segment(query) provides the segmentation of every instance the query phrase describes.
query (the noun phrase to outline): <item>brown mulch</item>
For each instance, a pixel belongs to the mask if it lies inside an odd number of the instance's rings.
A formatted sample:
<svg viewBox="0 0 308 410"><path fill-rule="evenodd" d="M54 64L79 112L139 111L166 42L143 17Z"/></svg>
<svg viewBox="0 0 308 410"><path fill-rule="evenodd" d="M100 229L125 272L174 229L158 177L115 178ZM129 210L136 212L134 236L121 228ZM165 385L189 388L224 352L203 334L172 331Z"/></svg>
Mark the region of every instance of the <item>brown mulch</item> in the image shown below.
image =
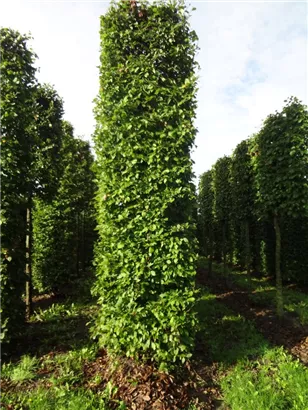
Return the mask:
<svg viewBox="0 0 308 410"><path fill-rule="evenodd" d="M108 382L117 387L112 397L115 409L118 405L120 401L124 401L128 409L135 410L177 410L187 408L190 402L194 401L200 409L216 409L219 402L219 392L213 381L218 370L217 365L213 364L206 365L203 363L187 364L183 369L182 374L173 375L160 372L150 364L138 364L134 360L127 358L121 358L115 363L114 359L108 355L105 350L101 350L96 360L84 366L84 375L87 382L87 387L94 391L103 390ZM94 376L101 376L99 385L95 384Z"/></svg>
<svg viewBox="0 0 308 410"><path fill-rule="evenodd" d="M229 280L224 278L220 275L215 277L215 272L210 278L206 269L198 268L197 277L198 282L210 288L212 292L216 294L216 298L228 307L237 312L249 320L253 320L258 330L274 345L283 346L294 356L299 359L303 364L308 365L308 326L301 325L291 314L287 314L281 319L278 318L272 306L261 306L253 302L249 297L250 292L241 288Z"/></svg>

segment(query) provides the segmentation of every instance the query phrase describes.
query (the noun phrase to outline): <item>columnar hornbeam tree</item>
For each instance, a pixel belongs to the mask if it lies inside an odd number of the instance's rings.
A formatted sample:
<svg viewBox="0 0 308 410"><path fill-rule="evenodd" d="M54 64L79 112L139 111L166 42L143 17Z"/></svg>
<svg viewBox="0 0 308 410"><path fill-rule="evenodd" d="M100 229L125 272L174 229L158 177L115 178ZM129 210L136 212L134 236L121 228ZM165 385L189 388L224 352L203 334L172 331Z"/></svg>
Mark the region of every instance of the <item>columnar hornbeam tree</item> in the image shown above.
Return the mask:
<svg viewBox="0 0 308 410"><path fill-rule="evenodd" d="M248 276L250 274L251 262L251 227L254 217L255 201L254 182L253 167L249 150L249 140L245 140L238 144L233 154L231 165L231 180L233 213L234 218L233 219L239 222L240 227L244 232L244 242L245 264Z"/></svg>
<svg viewBox="0 0 308 410"><path fill-rule="evenodd" d="M291 97L282 111L268 116L256 140L257 144L255 157L256 175L260 203L263 216L270 216L273 220L276 236L275 266L276 274L277 302L277 313L280 317L283 313L282 281L281 268L281 222L282 218L306 217L308 212L308 185L307 181L308 169L308 115L307 108L297 98Z"/></svg>
<svg viewBox="0 0 308 410"><path fill-rule="evenodd" d="M101 44L100 89L96 109L97 128L95 134L95 144L97 156L97 175L99 187L97 198L99 241L96 251L97 279L94 291L101 307L93 330L100 343L116 353L143 359L151 358L163 368L174 362L183 361L190 357L194 342L195 316L193 312L196 250L194 210L195 200L190 152L196 133L193 123L196 106L195 46L196 34L189 28L188 15L183 2L143 2L140 6L134 1L123 1L112 4L107 14L101 17Z"/></svg>
<svg viewBox="0 0 308 410"><path fill-rule="evenodd" d="M208 264L209 274L213 273L212 272L213 247L214 237L214 200L213 177L213 171L209 170L200 176L199 189L198 201L199 209L199 223L203 241L204 250L208 259Z"/></svg>
<svg viewBox="0 0 308 410"><path fill-rule="evenodd" d="M33 120L31 144L29 148L30 152L30 165L27 174L24 176L27 181L27 207L26 216L27 234L26 239L27 249L26 272L26 316L29 320L32 311L32 229L33 205L35 198L39 198L45 201L50 201L55 194L57 189L60 172L59 159L63 136L62 126L63 106L62 100L52 86L46 84L36 86L35 95L34 122Z"/></svg>
<svg viewBox="0 0 308 410"><path fill-rule="evenodd" d="M213 177L214 199L214 215L218 225L220 228L222 236L222 251L224 268L224 272L226 273L227 267L227 254L229 250L231 262L232 261L231 226L232 201L231 172L231 157L225 156L218 159L213 168Z"/></svg>
<svg viewBox="0 0 308 410"><path fill-rule="evenodd" d="M31 167L31 143L33 139L33 128L35 107L34 102L34 95L36 86L34 62L36 57L27 44L29 38L11 29L1 28L1 34L1 159L1 191L2 195L1 212L1 252L2 256L1 273L1 338L8 341L20 327L25 315L25 311L22 296L25 284L26 228L26 216L28 185L27 176Z"/></svg>

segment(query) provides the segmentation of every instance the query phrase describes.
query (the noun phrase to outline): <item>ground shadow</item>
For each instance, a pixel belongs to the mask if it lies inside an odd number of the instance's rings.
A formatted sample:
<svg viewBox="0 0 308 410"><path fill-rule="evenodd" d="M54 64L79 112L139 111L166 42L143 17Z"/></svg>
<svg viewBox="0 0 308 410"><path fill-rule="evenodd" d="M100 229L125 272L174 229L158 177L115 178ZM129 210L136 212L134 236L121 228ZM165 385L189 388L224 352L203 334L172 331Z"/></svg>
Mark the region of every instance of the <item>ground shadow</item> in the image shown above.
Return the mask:
<svg viewBox="0 0 308 410"><path fill-rule="evenodd" d="M41 356L51 352L65 352L69 350L81 348L87 345L91 342L88 323L91 318L84 311L79 313L77 312L68 316L60 313L53 318L49 318L41 320L33 320L27 323L22 326L18 335L8 344L2 347L2 361L5 362L9 361L14 362L19 361L22 355ZM67 299L63 297L53 297L51 298L45 298L39 301L34 304L36 311L43 312L50 307L57 306L63 303L85 303L85 299Z"/></svg>
<svg viewBox="0 0 308 410"><path fill-rule="evenodd" d="M300 359L304 364L308 365L308 327L301 325L298 321L294 320L294 315L288 313L280 320L275 313L273 305L269 303L261 306L249 297L250 292L242 289L238 286L230 282L230 280L220 276L209 275L205 269L199 269L197 277L198 282L209 287L211 291L216 295L218 301L225 306L240 314L245 318L252 321L256 327L271 344L279 346L283 346L292 354Z"/></svg>

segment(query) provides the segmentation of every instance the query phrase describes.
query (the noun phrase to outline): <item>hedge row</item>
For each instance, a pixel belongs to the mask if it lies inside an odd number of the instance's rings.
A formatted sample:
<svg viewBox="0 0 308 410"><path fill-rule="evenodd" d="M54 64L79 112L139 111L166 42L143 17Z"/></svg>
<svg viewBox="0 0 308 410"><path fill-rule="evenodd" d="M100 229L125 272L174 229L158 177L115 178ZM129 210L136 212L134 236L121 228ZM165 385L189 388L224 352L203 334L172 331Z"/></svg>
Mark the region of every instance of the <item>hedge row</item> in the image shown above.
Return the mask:
<svg viewBox="0 0 308 410"><path fill-rule="evenodd" d="M287 281L291 280L300 283L307 283L308 247L308 119L307 108L298 99L291 97L281 112L277 112L266 119L259 133L240 143L233 152L232 156L219 159L211 170L201 175L199 185L199 232L201 252L209 257L209 261L213 258L245 267L249 273L251 269L268 274L279 274L280 266L283 280Z"/></svg>
<svg viewBox="0 0 308 410"><path fill-rule="evenodd" d="M30 38L10 29L1 28L1 188L2 194L1 221L1 339L6 342L22 331L21 325L31 314L32 306L33 274L35 283L39 290L57 290L59 283L63 285L70 282L72 276L68 274L71 268L72 248L77 230L68 220L75 220L77 213L86 229L80 230L80 235L91 235L87 247L79 245L78 251L86 253L80 260L87 264L92 253L94 221L92 200L94 195L93 174L90 169L93 159L87 144L72 137L72 128L63 121L63 103L55 90L50 85L41 85L36 81L34 64L36 56L27 44ZM85 236L82 243L86 243Z"/></svg>

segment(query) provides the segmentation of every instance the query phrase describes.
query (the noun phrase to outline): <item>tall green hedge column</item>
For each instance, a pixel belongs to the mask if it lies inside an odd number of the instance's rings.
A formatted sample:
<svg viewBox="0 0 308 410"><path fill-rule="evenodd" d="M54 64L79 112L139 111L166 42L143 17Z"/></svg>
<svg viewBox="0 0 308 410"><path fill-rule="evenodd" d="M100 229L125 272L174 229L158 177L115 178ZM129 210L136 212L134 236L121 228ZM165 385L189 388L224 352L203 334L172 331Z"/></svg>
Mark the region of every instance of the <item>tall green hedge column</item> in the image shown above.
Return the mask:
<svg viewBox="0 0 308 410"><path fill-rule="evenodd" d="M228 250L231 256L230 259L232 260L231 228L230 223L232 220L232 201L231 170L231 165L232 161L230 157L226 156L218 159L213 168L213 178L214 200L214 216L222 234L222 251L224 268L224 272L227 273L227 256Z"/></svg>
<svg viewBox="0 0 308 410"><path fill-rule="evenodd" d="M111 351L142 359L151 358L165 368L178 361L184 362L191 354L194 338L195 316L193 312L196 250L194 211L195 200L190 153L196 131L192 122L195 115L196 102L195 51L196 34L189 29L188 16L183 3L144 3L138 7L135 2L124 1L112 4L107 14L101 18L101 45L100 90L96 110L97 127L95 137L99 191L97 197L99 241L96 251L97 279L95 289L101 308L96 323L94 334L100 338L100 342Z"/></svg>
<svg viewBox="0 0 308 410"><path fill-rule="evenodd" d="M275 262L277 297L277 314L282 317L283 311L282 278L281 269L281 227L283 218L305 218L308 214L308 185L307 181L308 169L308 109L296 97L290 97L282 111L268 116L256 139L258 155L255 156L255 166L261 214L272 218L275 230L276 240Z"/></svg>
<svg viewBox="0 0 308 410"><path fill-rule="evenodd" d="M251 226L254 221L255 194L253 186L253 167L249 151L249 140L243 140L235 149L232 157L231 168L231 181L233 210L233 224L238 223L244 231L244 244L245 266L250 279L251 257Z"/></svg>
<svg viewBox="0 0 308 410"><path fill-rule="evenodd" d="M214 202L213 172L211 169L200 176L199 189L199 223L201 226L201 230L203 234L204 244L203 242L204 249L208 258L208 268L209 274L212 274L212 263L214 247L214 214L213 210Z"/></svg>

